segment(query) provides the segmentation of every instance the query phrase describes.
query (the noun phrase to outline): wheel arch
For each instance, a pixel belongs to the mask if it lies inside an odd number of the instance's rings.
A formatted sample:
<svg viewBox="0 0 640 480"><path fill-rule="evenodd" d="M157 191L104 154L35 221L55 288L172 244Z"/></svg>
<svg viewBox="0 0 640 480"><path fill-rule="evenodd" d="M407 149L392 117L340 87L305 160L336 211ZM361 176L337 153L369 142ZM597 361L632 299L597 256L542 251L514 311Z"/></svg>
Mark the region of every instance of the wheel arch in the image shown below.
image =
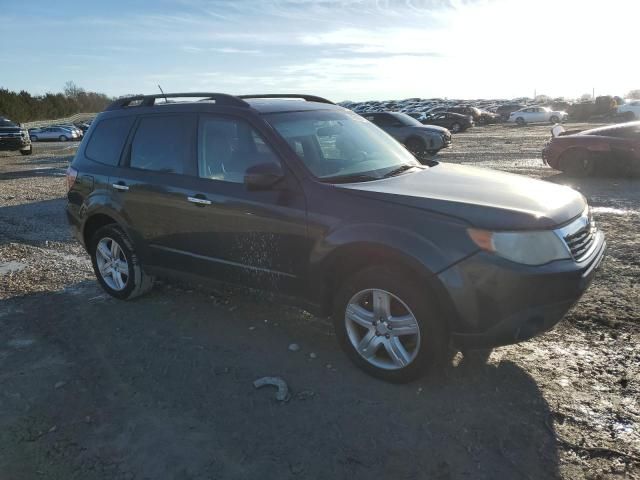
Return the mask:
<svg viewBox="0 0 640 480"><path fill-rule="evenodd" d="M322 259L312 263L312 271L310 285L311 291L315 293L314 303L320 303L320 313L324 316L330 315L333 309L333 303L336 295L346 280L358 271L376 265L386 265L403 271L417 282L423 283L433 296L439 309L446 318L455 321L456 312L451 298L437 277L438 261L434 259L433 265L425 265L423 261L391 245L376 241L361 240L342 244L336 247Z"/></svg>

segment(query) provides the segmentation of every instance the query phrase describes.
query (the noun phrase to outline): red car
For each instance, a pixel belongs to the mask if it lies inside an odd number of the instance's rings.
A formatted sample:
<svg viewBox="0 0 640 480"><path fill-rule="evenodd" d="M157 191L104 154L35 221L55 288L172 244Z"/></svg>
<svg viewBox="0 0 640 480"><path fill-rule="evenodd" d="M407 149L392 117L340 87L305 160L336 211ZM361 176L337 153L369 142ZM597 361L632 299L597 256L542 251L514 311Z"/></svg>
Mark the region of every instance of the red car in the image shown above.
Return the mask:
<svg viewBox="0 0 640 480"><path fill-rule="evenodd" d="M577 176L586 176L599 173L640 174L640 121L618 124L581 131L565 131L563 127L559 125L552 129L553 137L542 150L542 156L545 163L555 169Z"/></svg>

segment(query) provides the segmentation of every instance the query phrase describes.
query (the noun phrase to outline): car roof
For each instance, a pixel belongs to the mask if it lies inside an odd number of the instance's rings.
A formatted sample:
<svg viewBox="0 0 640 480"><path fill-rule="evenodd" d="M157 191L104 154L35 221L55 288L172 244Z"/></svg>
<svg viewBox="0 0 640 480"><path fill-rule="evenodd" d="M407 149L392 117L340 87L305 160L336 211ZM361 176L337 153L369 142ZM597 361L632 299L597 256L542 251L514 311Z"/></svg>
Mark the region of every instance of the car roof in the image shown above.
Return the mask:
<svg viewBox="0 0 640 480"><path fill-rule="evenodd" d="M344 107L332 104L309 101L294 99L246 99L247 103L261 114L280 113L300 111L319 110L345 110Z"/></svg>
<svg viewBox="0 0 640 480"><path fill-rule="evenodd" d="M632 122L622 123L605 126L582 131L578 134L583 135L587 135L596 134L607 131L612 130L621 130L629 128L640 127L640 121L634 121Z"/></svg>

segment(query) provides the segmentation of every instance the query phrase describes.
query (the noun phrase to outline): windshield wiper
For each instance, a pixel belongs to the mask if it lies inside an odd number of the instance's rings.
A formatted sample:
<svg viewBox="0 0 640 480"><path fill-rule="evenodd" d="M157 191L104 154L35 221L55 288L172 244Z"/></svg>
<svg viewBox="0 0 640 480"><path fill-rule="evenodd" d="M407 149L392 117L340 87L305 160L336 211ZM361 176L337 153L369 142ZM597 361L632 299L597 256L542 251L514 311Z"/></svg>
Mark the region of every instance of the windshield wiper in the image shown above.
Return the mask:
<svg viewBox="0 0 640 480"><path fill-rule="evenodd" d="M373 176L367 174L355 173L353 174L341 175L329 177L324 178L320 179L323 183L351 183L371 181L378 180L382 177Z"/></svg>
<svg viewBox="0 0 640 480"><path fill-rule="evenodd" d="M417 168L417 166L412 164L403 164L398 167L388 172L384 175L384 178L390 177L398 175L403 172L404 172L413 168Z"/></svg>

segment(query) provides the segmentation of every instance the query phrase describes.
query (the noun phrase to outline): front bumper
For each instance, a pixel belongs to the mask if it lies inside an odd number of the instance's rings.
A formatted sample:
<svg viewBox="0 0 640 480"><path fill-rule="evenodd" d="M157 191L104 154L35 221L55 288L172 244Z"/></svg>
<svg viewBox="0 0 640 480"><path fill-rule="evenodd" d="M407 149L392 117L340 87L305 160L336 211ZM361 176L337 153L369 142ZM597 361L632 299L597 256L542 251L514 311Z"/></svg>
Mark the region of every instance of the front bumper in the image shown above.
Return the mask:
<svg viewBox="0 0 640 480"><path fill-rule="evenodd" d="M0 151L10 151L23 150L28 148L31 144L30 138L18 137L0 137Z"/></svg>
<svg viewBox="0 0 640 480"><path fill-rule="evenodd" d="M452 327L452 343L459 349L488 348L516 343L529 339L554 327L580 298L591 282L605 255L606 245L603 234L599 234L591 256L579 262L568 260L557 261L541 266L533 267L516 264L484 252L477 253L438 275L453 301L457 318Z"/></svg>

